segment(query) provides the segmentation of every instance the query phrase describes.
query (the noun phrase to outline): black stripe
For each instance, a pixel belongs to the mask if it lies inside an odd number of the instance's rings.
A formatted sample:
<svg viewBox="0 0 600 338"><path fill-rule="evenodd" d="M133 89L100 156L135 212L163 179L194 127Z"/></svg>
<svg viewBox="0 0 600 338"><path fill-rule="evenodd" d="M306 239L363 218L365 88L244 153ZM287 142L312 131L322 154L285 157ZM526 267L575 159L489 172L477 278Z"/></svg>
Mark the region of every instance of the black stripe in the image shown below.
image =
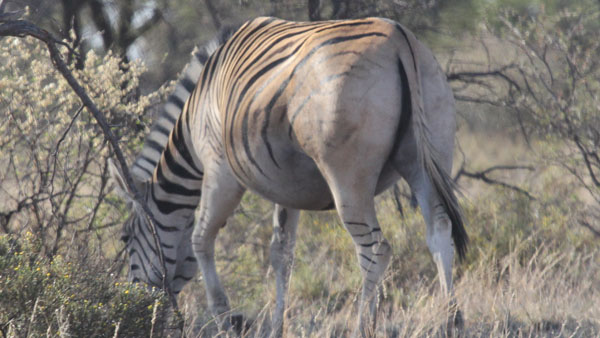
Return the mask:
<svg viewBox="0 0 600 338"><path fill-rule="evenodd" d="M164 225L161 223L157 221L153 222L155 223L159 230L160 230L164 232L176 232L180 231L178 227L174 226L170 226Z"/></svg>
<svg viewBox="0 0 600 338"><path fill-rule="evenodd" d="M146 268L146 264L147 264L154 268L153 264L149 259L145 252L142 250L143 257L136 249L132 248L129 252L130 259L134 254L138 254L137 255L142 262L146 262L147 263L145 264L140 265L148 281L150 280L150 278L148 272ZM139 242L138 243L138 245L142 245Z"/></svg>
<svg viewBox="0 0 600 338"><path fill-rule="evenodd" d="M202 177L203 173L196 165L186 145L185 141L183 137L182 124L181 119L179 119L175 126L175 133L173 139L174 144L178 152L190 167L195 171L196 171L197 177ZM186 118L188 129L190 126L187 120L189 113L186 113Z"/></svg>
<svg viewBox="0 0 600 338"><path fill-rule="evenodd" d="M196 58L199 62L201 64L204 66L210 55L208 55L208 51L204 49L200 49L195 55Z"/></svg>
<svg viewBox="0 0 600 338"><path fill-rule="evenodd" d="M189 171L175 160L172 153L171 149L167 147L163 153L164 159L165 157L165 162L170 171L178 177L191 180L201 180L203 176L199 176Z"/></svg>
<svg viewBox="0 0 600 338"><path fill-rule="evenodd" d="M288 22L282 21L270 27L266 30L257 34L258 29L262 28L272 21L263 22L263 23L243 37L235 50L233 50L231 54L237 56L237 60L231 62L236 62L239 64L230 72L233 78L238 79L241 75L239 72L243 66L245 61L253 58L251 54L246 57L246 54L251 47L254 47L258 40L264 35L266 35L262 40L269 38L283 30L275 29L286 24ZM232 93L236 91L241 81L235 81L230 89ZM233 100L233 96L231 96L226 104L225 111L229 111L231 105ZM239 52L240 49L247 41L248 43L243 51ZM232 39L232 44L236 42ZM252 41L247 39L252 38ZM254 48L250 51L253 52ZM239 36L235 37L239 39Z"/></svg>
<svg viewBox="0 0 600 338"><path fill-rule="evenodd" d="M239 167L241 167L239 160L235 154L234 133L230 131L234 130L234 125L236 116L242 101L252 85L262 76L275 67L287 60L297 52L302 45L300 44L289 54L273 61L261 69L255 74L250 79L246 84L238 97L238 101L235 108L231 114L232 114L229 132L230 132L230 143L231 151ZM242 140L244 148L249 161L254 165L261 174L266 176L263 171L254 158L250 151L249 145L247 128L248 126L249 111L246 111L242 123ZM250 103L247 108L250 109Z"/></svg>
<svg viewBox="0 0 600 338"><path fill-rule="evenodd" d="M233 77L238 79L248 68L242 73L240 75L239 71L243 66L245 60L250 59L254 62L254 58L250 55L246 56L246 52L255 45L261 42L257 40L265 41L291 28L303 27L310 24L312 30L318 23L308 23L305 25L292 25L292 22L282 21L274 25L273 25L266 30L255 36L252 36L253 40L246 47L244 51L238 54L238 51L242 44L253 32L243 38L243 42L239 44L237 49L231 54L238 55L239 66L232 70ZM235 92L238 86L239 81L236 81L233 85L231 92ZM230 98L227 103L225 111L228 111L232 101Z"/></svg>
<svg viewBox="0 0 600 338"><path fill-rule="evenodd" d="M157 162L158 164L157 159L151 158L145 155L142 155L138 160L144 161L151 165L154 169L155 166L156 168ZM145 170L147 170L146 168Z"/></svg>
<svg viewBox="0 0 600 338"><path fill-rule="evenodd" d="M164 262L169 264L174 265L176 264L176 260L165 255L163 255Z"/></svg>
<svg viewBox="0 0 600 338"><path fill-rule="evenodd" d="M165 146L160 144L154 140L147 139L146 142L146 146L151 148L159 152L160 153L163 151L164 147Z"/></svg>
<svg viewBox="0 0 600 338"><path fill-rule="evenodd" d="M368 227L370 226L366 223L361 222L357 222L345 221L347 222L343 222L350 225L357 225L367 227Z"/></svg>
<svg viewBox="0 0 600 338"><path fill-rule="evenodd" d="M140 266L136 264L132 264L130 267L131 271L134 271L140 269Z"/></svg>
<svg viewBox="0 0 600 338"><path fill-rule="evenodd" d="M211 58L212 60L210 69L207 71L209 72L208 77L210 79L212 79L217 68L217 63L218 63L222 53L225 49L226 48L219 48L216 52Z"/></svg>
<svg viewBox="0 0 600 338"><path fill-rule="evenodd" d="M157 181L162 190L170 194L178 195L182 196L191 197L200 196L201 192L200 189L189 189L177 183L171 182L165 177L163 172L162 165L159 165L156 170L157 176ZM170 163L165 161L168 167ZM166 153L169 151L165 151L165 155Z"/></svg>
<svg viewBox="0 0 600 338"><path fill-rule="evenodd" d="M367 33L345 36L341 36L329 39L320 44L316 47L313 50L315 50L324 46L341 43L347 41L361 39L367 37L376 36L383 37L387 37L387 35L383 33L377 32L369 32L371 33ZM312 49L309 54L313 54Z"/></svg>
<svg viewBox="0 0 600 338"><path fill-rule="evenodd" d="M256 40L262 36L260 35L266 34L270 32L269 30L264 31L259 34L257 32L274 21L275 21L275 18L269 18L261 23L249 32L242 36L244 28L241 28L235 36L230 39L230 45L231 45L237 42L238 44L236 49L232 51L232 55L237 55L242 56L246 54L246 53ZM283 21L269 28L272 29L278 27L285 24L287 22ZM246 44L248 42L243 51L239 53L240 48Z"/></svg>
<svg viewBox="0 0 600 338"><path fill-rule="evenodd" d="M146 268L146 264L142 264L141 266L142 270L147 282L150 282L150 277ZM135 253L139 257L140 261L144 262L143 257L134 249L132 249L129 253L130 259ZM146 261L153 269L154 270L155 268L152 262L149 261L147 257L144 252L144 256L146 257ZM138 283L140 278L134 277L133 281L135 284L136 279ZM140 267L139 264L138 267Z"/></svg>
<svg viewBox="0 0 600 338"><path fill-rule="evenodd" d="M152 185L151 192L151 196L160 212L165 215L171 214L171 213L180 209L186 208L191 209L195 209L196 205L190 205L174 203L169 202L160 200L156 197L154 189ZM162 231L166 231L168 230L164 230Z"/></svg>
<svg viewBox="0 0 600 338"><path fill-rule="evenodd" d="M286 34L278 38L267 46L260 54L252 58L252 60L237 76L241 77L253 66L266 54L273 51L273 48L282 41L303 33L307 32L314 29L312 26L308 29L294 32Z"/></svg>
<svg viewBox="0 0 600 338"><path fill-rule="evenodd" d="M200 78L199 85L200 83L199 88L204 89L202 88L206 88L206 83L208 79L208 68L209 68L214 64L214 60L213 58L209 58L205 66L202 71Z"/></svg>
<svg viewBox="0 0 600 338"><path fill-rule="evenodd" d="M166 244L166 243L161 242L161 246L166 249L171 249L175 248L175 246Z"/></svg>
<svg viewBox="0 0 600 338"><path fill-rule="evenodd" d="M150 133L158 132L168 138L171 132L171 130L172 129L168 129L164 126L161 124L157 123L153 128L152 132ZM171 125L171 128L173 127L172 123Z"/></svg>
<svg viewBox="0 0 600 338"><path fill-rule="evenodd" d="M177 114L179 115L174 117L166 111L166 107L165 109L165 113L162 116L162 118L166 119L172 126L176 121L177 117L182 113L180 112Z"/></svg>
<svg viewBox="0 0 600 338"><path fill-rule="evenodd" d="M363 25L369 25L374 23L371 21L358 21L360 22L356 22L344 23L336 24L319 29L316 30L315 33L319 33L327 30L339 28L344 27L353 27Z"/></svg>
<svg viewBox="0 0 600 338"><path fill-rule="evenodd" d="M376 262L372 260L367 256L362 253L361 253L358 255L372 264L377 264Z"/></svg>
<svg viewBox="0 0 600 338"><path fill-rule="evenodd" d="M373 231L367 231L369 232L358 234L351 234L352 237L362 237L369 236L371 235Z"/></svg>
<svg viewBox="0 0 600 338"><path fill-rule="evenodd" d="M248 138L248 120L250 114L246 113L242 121L241 132L242 130L242 140L244 149L247 157L251 164L253 164L256 168L263 176L267 177L266 175L258 163L257 163L252 154L251 151ZM232 152L236 161L241 167L239 160L234 149L233 138L233 134L234 133L230 132L231 140L231 146Z"/></svg>
<svg viewBox="0 0 600 338"><path fill-rule="evenodd" d="M371 247L379 242L375 241L374 241L370 243L360 244L358 244L362 247Z"/></svg>
<svg viewBox="0 0 600 338"><path fill-rule="evenodd" d="M150 176L152 176L152 171L140 165L134 164L136 168L137 168L143 171L149 175ZM149 164L153 164L145 158L144 159L145 161L151 163Z"/></svg>
<svg viewBox="0 0 600 338"><path fill-rule="evenodd" d="M137 222L138 230L136 233L138 235L133 237L135 241L142 250L142 251L147 260L148 258L145 252L144 248L148 248L152 251L155 256L158 256L157 250L154 248L155 242L153 238L152 239L148 238L148 229L146 228L141 228L141 222ZM140 237L145 242L145 246L140 240Z"/></svg>
<svg viewBox="0 0 600 338"><path fill-rule="evenodd" d="M372 273L373 271L363 265L359 263L360 267L364 270L369 273Z"/></svg>
<svg viewBox="0 0 600 338"><path fill-rule="evenodd" d="M188 93L191 93L194 89L196 85L196 83L191 79L186 76L187 77L182 78L180 82L180 83L185 89Z"/></svg>
<svg viewBox="0 0 600 338"><path fill-rule="evenodd" d="M188 281L190 281L194 276L187 277L182 275L175 275L173 279L174 280L181 279L187 282Z"/></svg>
<svg viewBox="0 0 600 338"><path fill-rule="evenodd" d="M168 98L167 102L170 102L174 104L181 110L182 110L185 104L185 103L182 99L175 95L170 95Z"/></svg>
<svg viewBox="0 0 600 338"><path fill-rule="evenodd" d="M146 227L142 228L142 226L140 218L136 218L134 223L133 224L133 234L137 234L132 237L133 239L138 245L142 250L146 247L149 247L156 255L156 252L154 248L154 240L150 241L147 237L146 234L148 233L148 229ZM144 242L143 244L140 240L140 237ZM133 247L132 250L134 250ZM145 256L145 251L144 254Z"/></svg>

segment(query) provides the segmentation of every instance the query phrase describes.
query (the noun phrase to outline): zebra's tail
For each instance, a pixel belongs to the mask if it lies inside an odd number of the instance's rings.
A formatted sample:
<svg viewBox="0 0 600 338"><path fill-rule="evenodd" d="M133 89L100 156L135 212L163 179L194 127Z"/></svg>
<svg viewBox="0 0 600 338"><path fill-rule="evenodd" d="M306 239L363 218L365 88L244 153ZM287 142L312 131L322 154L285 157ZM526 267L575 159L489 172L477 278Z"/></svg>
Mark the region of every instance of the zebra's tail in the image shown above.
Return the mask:
<svg viewBox="0 0 600 338"><path fill-rule="evenodd" d="M404 87L411 93L404 93L411 100L404 100L409 106L406 111L410 113L418 151L418 159L432 183L452 224L452 237L460 260L464 260L467 249L468 237L464 224L464 220L460 206L454 193L456 187L448 172L441 166L438 155L431 141L426 119L421 90L419 69L417 65L418 59L414 53L417 41L410 31L397 24L397 28L403 35L407 45L400 52L400 72L402 82L409 85Z"/></svg>

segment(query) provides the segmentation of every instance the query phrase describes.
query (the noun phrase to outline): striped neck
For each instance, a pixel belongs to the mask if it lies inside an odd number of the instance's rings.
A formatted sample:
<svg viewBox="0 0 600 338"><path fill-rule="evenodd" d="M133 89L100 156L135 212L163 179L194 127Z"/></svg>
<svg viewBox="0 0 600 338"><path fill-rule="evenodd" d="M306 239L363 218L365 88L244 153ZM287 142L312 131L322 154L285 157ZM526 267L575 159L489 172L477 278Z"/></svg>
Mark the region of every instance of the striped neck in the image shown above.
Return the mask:
<svg viewBox="0 0 600 338"><path fill-rule="evenodd" d="M173 213L181 214L181 217L189 218L200 202L203 173L201 164L193 155L193 150L188 129L183 126L186 122L187 112L184 112L176 122L167 144L155 169L151 182L149 198L155 206L155 216L160 222L167 221L173 222ZM181 231L183 224L169 224L178 227ZM176 223L180 223L186 220L180 220Z"/></svg>

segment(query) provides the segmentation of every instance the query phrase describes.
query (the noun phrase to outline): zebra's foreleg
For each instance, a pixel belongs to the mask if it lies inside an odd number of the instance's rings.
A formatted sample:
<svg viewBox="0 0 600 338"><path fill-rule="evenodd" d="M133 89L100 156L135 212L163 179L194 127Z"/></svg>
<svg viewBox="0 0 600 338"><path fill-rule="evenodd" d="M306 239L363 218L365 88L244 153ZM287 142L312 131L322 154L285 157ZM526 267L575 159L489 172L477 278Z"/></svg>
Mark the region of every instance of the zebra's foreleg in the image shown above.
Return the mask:
<svg viewBox="0 0 600 338"><path fill-rule="evenodd" d="M281 337L283 334L283 327L284 317L288 288L294 256L294 250L296 238L296 232L300 211L295 209L286 208L276 204L273 219L273 235L270 250L270 259L276 278L276 306L272 316L272 328L271 337Z"/></svg>
<svg viewBox="0 0 600 338"><path fill-rule="evenodd" d="M229 301L217 274L214 256L215 239L220 228L224 226L227 219L232 213L239 203L244 190L237 182L233 176L226 174L226 169L211 170L206 168L202 191L202 197L199 208L196 213L195 228L192 237L193 249L201 269L205 285L209 308L223 329L227 330L232 326Z"/></svg>

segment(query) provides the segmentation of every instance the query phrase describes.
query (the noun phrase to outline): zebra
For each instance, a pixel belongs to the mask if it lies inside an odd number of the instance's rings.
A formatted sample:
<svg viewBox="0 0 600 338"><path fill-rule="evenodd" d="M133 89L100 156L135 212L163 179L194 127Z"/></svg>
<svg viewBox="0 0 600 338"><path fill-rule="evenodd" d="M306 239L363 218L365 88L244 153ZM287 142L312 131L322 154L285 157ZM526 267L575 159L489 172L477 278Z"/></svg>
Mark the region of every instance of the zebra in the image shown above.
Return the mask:
<svg viewBox="0 0 600 338"><path fill-rule="evenodd" d="M171 114L172 128L158 161L145 166L147 178L135 180L155 218L169 286L176 292L201 269L210 310L224 328L231 326L230 305L216 270L214 256L215 238L248 189L275 203L270 258L276 280L276 303L272 315L272 336L282 336L285 305L300 210L336 210L344 226L352 237L363 280L358 309L358 324L353 334L368 335L375 322L376 290L390 261L391 247L383 235L375 213L374 198L401 178L405 179L416 197L427 226L427 244L437 268L442 293L453 299L452 267L455 248L460 258L465 256L468 240L462 214L449 173L451 169L456 121L453 93L433 53L402 25L388 19L374 18L341 21L295 22L261 16L243 24L207 59L194 87L181 84L190 95L186 100L180 97L181 115ZM118 168L111 165L111 175L119 193L132 204L133 213L124 230L130 261L130 280L157 286L163 285L158 251L147 230L148 225L126 185ZM151 155L148 141L133 169L136 174L143 157L156 159L159 148ZM160 127L156 126L147 138L153 140Z"/></svg>

